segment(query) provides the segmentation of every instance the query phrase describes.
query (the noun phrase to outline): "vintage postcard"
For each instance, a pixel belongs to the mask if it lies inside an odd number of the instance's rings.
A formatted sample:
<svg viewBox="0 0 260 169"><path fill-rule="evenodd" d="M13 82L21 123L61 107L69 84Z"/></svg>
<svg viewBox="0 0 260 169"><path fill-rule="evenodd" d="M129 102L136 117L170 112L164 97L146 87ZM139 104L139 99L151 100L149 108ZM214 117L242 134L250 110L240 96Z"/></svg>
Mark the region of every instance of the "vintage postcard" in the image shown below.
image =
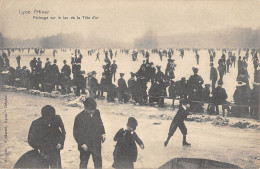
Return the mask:
<svg viewBox="0 0 260 169"><path fill-rule="evenodd" d="M8 0L0 0L0 168L152 168L171 169L228 168L258 169L260 165L260 117L259 104L260 66L259 62L260 50L260 1L224 0L78 0Z"/></svg>

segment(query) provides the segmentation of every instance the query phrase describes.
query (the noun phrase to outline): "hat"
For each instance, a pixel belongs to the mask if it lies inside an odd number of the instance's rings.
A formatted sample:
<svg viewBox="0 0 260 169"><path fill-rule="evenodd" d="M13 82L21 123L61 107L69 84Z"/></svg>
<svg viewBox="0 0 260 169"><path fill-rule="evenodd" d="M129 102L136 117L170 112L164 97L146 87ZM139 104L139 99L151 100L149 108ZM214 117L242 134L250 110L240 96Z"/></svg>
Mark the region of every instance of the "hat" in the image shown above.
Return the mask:
<svg viewBox="0 0 260 169"><path fill-rule="evenodd" d="M28 66L23 66L22 69L26 69L27 67Z"/></svg>
<svg viewBox="0 0 260 169"><path fill-rule="evenodd" d="M237 81L237 85L235 86L239 87L247 85L246 84L246 83L241 81Z"/></svg>
<svg viewBox="0 0 260 169"><path fill-rule="evenodd" d="M194 73L198 73L198 68L194 67L192 67L192 69Z"/></svg>
<svg viewBox="0 0 260 169"><path fill-rule="evenodd" d="M98 74L95 72L97 71L92 71L92 73L91 71L92 75Z"/></svg>
<svg viewBox="0 0 260 169"><path fill-rule="evenodd" d="M113 60L113 62L116 62L116 60Z"/></svg>
<svg viewBox="0 0 260 169"><path fill-rule="evenodd" d="M131 77L134 77L135 75L135 73L131 72L130 71Z"/></svg>
<svg viewBox="0 0 260 169"><path fill-rule="evenodd" d="M92 97L89 97L84 100L86 101L83 101L83 103L86 109L93 110L95 110L97 106L96 102L95 101Z"/></svg>
<svg viewBox="0 0 260 169"><path fill-rule="evenodd" d="M183 77L182 76L181 81L186 81L186 79L187 78Z"/></svg>
<svg viewBox="0 0 260 169"><path fill-rule="evenodd" d="M50 105L45 105L41 110L41 114L43 117L47 117L47 118L55 116L55 112L56 112L54 107Z"/></svg>
<svg viewBox="0 0 260 169"><path fill-rule="evenodd" d="M223 85L223 82L219 80L218 83L218 85Z"/></svg>
<svg viewBox="0 0 260 169"><path fill-rule="evenodd" d="M214 66L213 61L212 63L211 61L210 66Z"/></svg>
<svg viewBox="0 0 260 169"><path fill-rule="evenodd" d="M127 126L133 129L134 130L135 130L138 124L136 119L133 117L129 117L128 119Z"/></svg>
<svg viewBox="0 0 260 169"><path fill-rule="evenodd" d="M103 71L102 76L106 76L106 73L104 72Z"/></svg>
<svg viewBox="0 0 260 169"><path fill-rule="evenodd" d="M124 77L124 73L119 73L121 78L123 75Z"/></svg>

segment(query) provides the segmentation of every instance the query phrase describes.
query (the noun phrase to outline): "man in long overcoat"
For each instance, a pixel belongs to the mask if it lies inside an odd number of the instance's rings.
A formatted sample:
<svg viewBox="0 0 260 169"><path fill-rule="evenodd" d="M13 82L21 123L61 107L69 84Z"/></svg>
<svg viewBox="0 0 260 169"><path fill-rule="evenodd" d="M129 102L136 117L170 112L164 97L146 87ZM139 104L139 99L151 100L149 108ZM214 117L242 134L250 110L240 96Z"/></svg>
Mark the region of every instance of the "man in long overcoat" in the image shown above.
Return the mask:
<svg viewBox="0 0 260 169"><path fill-rule="evenodd" d="M52 106L48 105L47 105L43 107L41 111L42 117L32 122L29 132L28 137L28 142L31 147L40 152L40 154L43 158L45 162L46 166L46 168L61 168L61 165L60 150L62 150L64 145L65 137L66 132L61 118L59 115L55 115L55 110Z"/></svg>
<svg viewBox="0 0 260 169"><path fill-rule="evenodd" d="M105 131L99 110L95 108L97 105L94 99L90 97L89 97L83 102L85 108L82 112L77 115L74 122L73 134L76 141L78 145L78 149L80 152L80 168L87 168L88 163L90 155L92 155L92 158L94 162L94 167L97 168L102 168L101 146L101 145L105 140Z"/></svg>

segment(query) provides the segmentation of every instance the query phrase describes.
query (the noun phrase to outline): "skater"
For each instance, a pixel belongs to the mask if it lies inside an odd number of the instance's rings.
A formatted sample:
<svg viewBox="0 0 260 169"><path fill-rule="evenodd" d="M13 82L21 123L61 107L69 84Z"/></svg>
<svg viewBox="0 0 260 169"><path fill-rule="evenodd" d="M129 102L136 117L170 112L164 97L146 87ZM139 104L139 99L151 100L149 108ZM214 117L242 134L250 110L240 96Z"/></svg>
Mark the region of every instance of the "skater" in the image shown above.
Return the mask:
<svg viewBox="0 0 260 169"><path fill-rule="evenodd" d="M97 59L100 63L100 58L99 57L100 53L98 52L96 56L96 60L94 61L97 61Z"/></svg>
<svg viewBox="0 0 260 169"><path fill-rule="evenodd" d="M40 152L40 155L44 158L45 166L44 168L61 168L61 163L60 150L62 150L64 145L65 136L66 132L61 118L59 115L55 115L55 108L49 105L47 105L43 107L41 111L42 117L32 122L29 132L28 137L28 142L31 147L35 150Z"/></svg>
<svg viewBox="0 0 260 169"><path fill-rule="evenodd" d="M210 66L211 66L210 75L210 79L212 82L212 92L215 88L215 87L218 77L217 69L215 68L213 63L211 63Z"/></svg>
<svg viewBox="0 0 260 169"><path fill-rule="evenodd" d="M196 53L196 57L195 55L196 59L197 65L199 65L199 59L200 57L197 51Z"/></svg>
<svg viewBox="0 0 260 169"><path fill-rule="evenodd" d="M112 65L111 66L111 72L114 79L114 83L116 79L115 80L115 75L117 71L117 65L115 60L114 60Z"/></svg>
<svg viewBox="0 0 260 169"><path fill-rule="evenodd" d="M121 128L116 134L113 140L117 142L113 153L114 158L114 162L112 166L114 168L123 169L123 168L127 169L134 168L134 162L136 162L137 156L137 149L136 142L141 147L139 148L144 149L144 145L142 141L135 132L135 130L138 124L136 119L132 117L129 117L126 128Z"/></svg>
<svg viewBox="0 0 260 169"><path fill-rule="evenodd" d="M190 101L186 99L180 101L179 109L177 113L172 121L171 125L170 126L168 136L165 142L164 143L165 148L167 146L170 139L173 135L178 127L181 131L183 135L183 146L191 146L191 144L186 141L187 129L185 125L184 121L187 117L189 115Z"/></svg>
<svg viewBox="0 0 260 169"><path fill-rule="evenodd" d="M105 140L105 131L99 110L95 108L97 105L94 99L90 97L88 97L83 103L85 108L82 112L77 115L74 122L73 135L75 139L78 144L78 149L80 152L80 168L87 168L88 163L90 155L92 155L92 158L94 163L94 167L97 168L102 168L101 146L101 145Z"/></svg>
<svg viewBox="0 0 260 169"><path fill-rule="evenodd" d="M21 68L21 64L20 66L21 60L21 56L19 54L16 58L18 66L18 68Z"/></svg>
<svg viewBox="0 0 260 169"><path fill-rule="evenodd" d="M127 86L126 82L124 78L124 73L120 73L120 79L118 81L118 89L117 87L118 91L118 101L119 103L123 103L124 101L124 103L128 102L129 98L128 100L128 95L125 94L126 90L127 90Z"/></svg>

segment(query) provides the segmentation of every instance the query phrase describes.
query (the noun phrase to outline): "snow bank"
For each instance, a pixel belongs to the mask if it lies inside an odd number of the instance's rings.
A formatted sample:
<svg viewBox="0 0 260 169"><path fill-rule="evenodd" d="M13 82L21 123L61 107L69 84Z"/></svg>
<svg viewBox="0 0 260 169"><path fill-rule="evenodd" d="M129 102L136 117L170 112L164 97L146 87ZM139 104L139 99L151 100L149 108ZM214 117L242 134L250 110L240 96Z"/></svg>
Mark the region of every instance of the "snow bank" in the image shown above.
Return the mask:
<svg viewBox="0 0 260 169"><path fill-rule="evenodd" d="M65 104L66 106L75 107L79 107L83 108L84 107L83 102L87 97L87 95L82 95L78 97L71 100L67 103Z"/></svg>

